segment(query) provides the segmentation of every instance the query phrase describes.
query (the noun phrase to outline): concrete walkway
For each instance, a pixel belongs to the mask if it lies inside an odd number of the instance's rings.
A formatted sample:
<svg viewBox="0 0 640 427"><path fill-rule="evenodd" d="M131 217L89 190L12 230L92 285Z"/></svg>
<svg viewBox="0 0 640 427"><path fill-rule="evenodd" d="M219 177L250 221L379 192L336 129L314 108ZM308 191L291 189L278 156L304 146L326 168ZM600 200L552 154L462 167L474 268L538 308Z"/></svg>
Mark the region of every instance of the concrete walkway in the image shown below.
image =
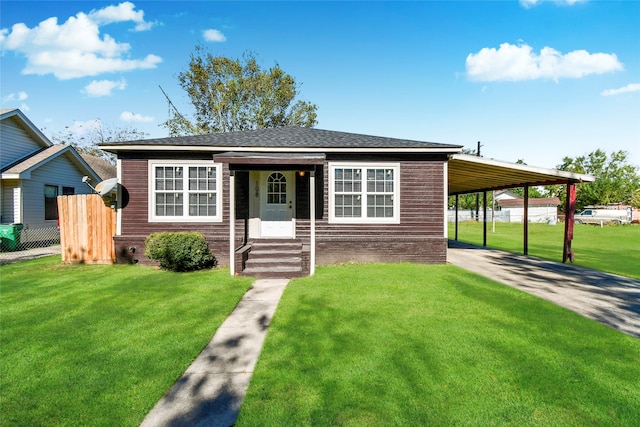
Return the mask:
<svg viewBox="0 0 640 427"><path fill-rule="evenodd" d="M262 347L271 320L288 281L284 279L263 279L255 282L232 313L220 327L211 341L207 346L169 391L155 406L142 422L142 427L183 426L212 426L228 427L234 425Z"/></svg>
<svg viewBox="0 0 640 427"><path fill-rule="evenodd" d="M38 258L41 257L55 255L60 255L61 251L60 246L56 244L56 246L37 248L19 251L5 252L0 252L0 265L15 262Z"/></svg>
<svg viewBox="0 0 640 427"><path fill-rule="evenodd" d="M457 266L537 296L634 337L640 337L640 281L562 263L459 243L454 241L449 241L448 261Z"/></svg>

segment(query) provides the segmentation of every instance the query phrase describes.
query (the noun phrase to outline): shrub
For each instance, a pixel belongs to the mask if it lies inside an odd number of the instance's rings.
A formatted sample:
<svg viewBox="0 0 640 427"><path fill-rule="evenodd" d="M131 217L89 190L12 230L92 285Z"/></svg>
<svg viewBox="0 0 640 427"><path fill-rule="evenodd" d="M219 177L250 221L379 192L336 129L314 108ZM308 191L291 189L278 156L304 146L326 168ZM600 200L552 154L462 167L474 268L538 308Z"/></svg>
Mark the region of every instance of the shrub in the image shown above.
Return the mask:
<svg viewBox="0 0 640 427"><path fill-rule="evenodd" d="M196 232L157 232L149 235L145 241L145 255L151 259L158 262L161 267L169 270L181 272L199 270L214 267L216 264L216 258L211 252L203 234Z"/></svg>

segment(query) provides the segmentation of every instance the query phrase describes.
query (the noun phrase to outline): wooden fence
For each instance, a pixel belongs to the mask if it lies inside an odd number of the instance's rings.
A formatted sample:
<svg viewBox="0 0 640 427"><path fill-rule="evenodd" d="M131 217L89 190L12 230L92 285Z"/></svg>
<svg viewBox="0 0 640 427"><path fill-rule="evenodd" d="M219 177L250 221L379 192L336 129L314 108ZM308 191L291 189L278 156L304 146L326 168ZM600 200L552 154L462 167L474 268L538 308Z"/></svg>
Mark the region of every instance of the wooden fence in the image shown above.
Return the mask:
<svg viewBox="0 0 640 427"><path fill-rule="evenodd" d="M113 237L116 231L116 210L104 205L103 199L95 194L84 194L86 195L58 196L58 205L60 228L61 253L63 262L70 263L107 264L115 262L115 249Z"/></svg>

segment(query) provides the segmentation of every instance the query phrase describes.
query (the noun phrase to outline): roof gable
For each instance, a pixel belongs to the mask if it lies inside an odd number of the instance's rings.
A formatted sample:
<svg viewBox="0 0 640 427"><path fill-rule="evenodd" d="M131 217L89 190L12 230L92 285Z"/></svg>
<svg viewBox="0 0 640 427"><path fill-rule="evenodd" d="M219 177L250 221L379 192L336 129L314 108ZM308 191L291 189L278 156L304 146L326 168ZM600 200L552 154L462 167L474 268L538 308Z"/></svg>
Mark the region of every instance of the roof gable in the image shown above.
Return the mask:
<svg viewBox="0 0 640 427"><path fill-rule="evenodd" d="M96 180L100 180L98 174L93 170L73 147L62 145L54 145L40 151L29 157L13 164L3 169L1 175L2 179L31 179L31 172L52 160L60 156L65 155L83 175L87 175Z"/></svg>
<svg viewBox="0 0 640 427"><path fill-rule="evenodd" d="M53 144L19 109L4 109L0 111L0 121L12 120L31 137L36 143L42 147L51 147Z"/></svg>

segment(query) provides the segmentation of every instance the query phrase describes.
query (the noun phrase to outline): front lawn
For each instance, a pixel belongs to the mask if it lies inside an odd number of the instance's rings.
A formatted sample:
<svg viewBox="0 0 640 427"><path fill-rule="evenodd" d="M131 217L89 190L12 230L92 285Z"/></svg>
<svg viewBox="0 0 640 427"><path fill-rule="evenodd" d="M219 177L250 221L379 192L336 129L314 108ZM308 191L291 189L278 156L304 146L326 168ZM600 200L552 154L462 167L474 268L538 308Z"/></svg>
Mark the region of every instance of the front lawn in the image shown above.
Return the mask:
<svg viewBox="0 0 640 427"><path fill-rule="evenodd" d="M540 299L449 265L433 266L407 264L373 265L320 266L314 277L293 280L286 289L271 326L236 425L241 426L291 426L340 425L361 426L414 425L546 425L563 426L640 425L640 341Z"/></svg>
<svg viewBox="0 0 640 427"><path fill-rule="evenodd" d="M640 225L613 225L604 227L582 224L576 224L574 228L574 239L572 243L572 248L575 254L575 265L621 275L640 280L640 264L638 260L640 252ZM544 223L529 223L529 255L535 256L558 262L562 262L564 231L564 224L549 225ZM495 223L495 233L490 222L487 226L487 246L493 248L523 254L523 225L519 223ZM459 222L458 240L481 246L483 242L483 223L472 221ZM449 238L453 239L455 235L455 224L449 223Z"/></svg>
<svg viewBox="0 0 640 427"><path fill-rule="evenodd" d="M228 269L203 271L192 273L172 273L142 266L104 265L62 265L59 256L0 266L0 309L1 317L0 340L0 424L10 426L67 425L136 426L179 377L209 341L218 327L231 312L251 283L251 278L231 278Z"/></svg>

